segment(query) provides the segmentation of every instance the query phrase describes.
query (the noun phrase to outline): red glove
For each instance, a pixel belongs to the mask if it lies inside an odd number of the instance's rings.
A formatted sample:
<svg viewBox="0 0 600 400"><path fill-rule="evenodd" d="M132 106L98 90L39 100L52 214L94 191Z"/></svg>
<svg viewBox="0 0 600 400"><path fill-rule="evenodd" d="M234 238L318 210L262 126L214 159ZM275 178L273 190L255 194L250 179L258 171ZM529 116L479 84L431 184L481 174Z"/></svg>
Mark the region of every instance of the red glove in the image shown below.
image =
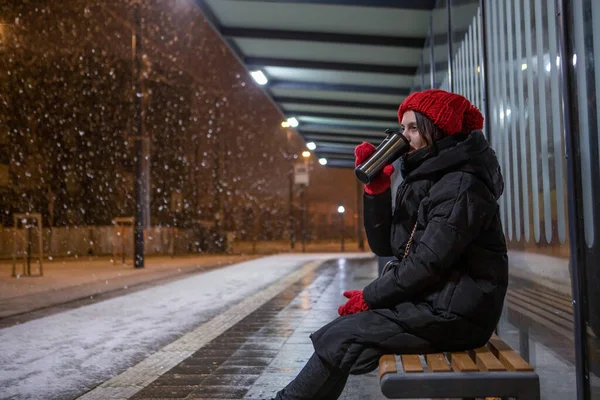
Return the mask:
<svg viewBox="0 0 600 400"><path fill-rule="evenodd" d="M369 184L365 185L365 190L367 194L374 195L385 192L391 185L391 180L390 178L395 169L392 165L386 165L378 176L375 177ZM370 143L364 142L355 148L355 158L356 156L355 166L358 166L366 160L375 152L376 148Z"/></svg>
<svg viewBox="0 0 600 400"><path fill-rule="evenodd" d="M346 303L338 308L338 312L340 316L345 316L369 310L369 308L364 299L362 290L357 290L351 291L344 292L344 296L350 299Z"/></svg>
<svg viewBox="0 0 600 400"><path fill-rule="evenodd" d="M349 299L355 295L360 294L362 294L362 290L351 290L349 291L345 291L343 294L345 297Z"/></svg>

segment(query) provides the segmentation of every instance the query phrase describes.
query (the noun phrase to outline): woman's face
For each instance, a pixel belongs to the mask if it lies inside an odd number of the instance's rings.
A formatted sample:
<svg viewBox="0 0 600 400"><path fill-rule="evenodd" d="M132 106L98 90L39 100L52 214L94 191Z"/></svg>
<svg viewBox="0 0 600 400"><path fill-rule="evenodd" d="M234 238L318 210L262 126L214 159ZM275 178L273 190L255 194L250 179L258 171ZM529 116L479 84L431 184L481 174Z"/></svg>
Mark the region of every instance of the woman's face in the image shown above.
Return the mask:
<svg viewBox="0 0 600 400"><path fill-rule="evenodd" d="M415 113L412 111L406 111L402 117L401 126L403 130L403 135L409 140L411 148L410 153L414 151L427 146L427 144L418 130L417 126Z"/></svg>

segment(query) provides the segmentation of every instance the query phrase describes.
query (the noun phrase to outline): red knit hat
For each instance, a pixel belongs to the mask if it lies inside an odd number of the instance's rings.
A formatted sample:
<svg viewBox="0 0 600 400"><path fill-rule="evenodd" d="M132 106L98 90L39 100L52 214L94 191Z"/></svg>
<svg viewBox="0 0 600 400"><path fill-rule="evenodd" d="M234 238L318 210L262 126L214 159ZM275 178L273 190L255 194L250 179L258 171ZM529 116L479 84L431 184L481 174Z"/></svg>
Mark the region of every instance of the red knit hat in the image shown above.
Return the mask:
<svg viewBox="0 0 600 400"><path fill-rule="evenodd" d="M421 113L433 121L433 123L448 135L452 135L461 132L469 133L474 130L478 130L483 129L484 118L480 111L463 96L442 90L435 89L425 90L426 91L412 93L401 104L398 111L398 119L400 123L403 116L406 111L413 111Z"/></svg>

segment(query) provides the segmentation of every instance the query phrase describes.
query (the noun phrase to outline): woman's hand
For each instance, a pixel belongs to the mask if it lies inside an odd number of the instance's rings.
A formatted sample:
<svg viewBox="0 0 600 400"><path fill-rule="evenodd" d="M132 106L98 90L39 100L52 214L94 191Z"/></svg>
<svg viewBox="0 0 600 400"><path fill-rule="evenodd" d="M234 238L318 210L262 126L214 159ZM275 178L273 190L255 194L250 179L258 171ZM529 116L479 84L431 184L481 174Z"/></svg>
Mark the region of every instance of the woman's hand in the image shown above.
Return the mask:
<svg viewBox="0 0 600 400"><path fill-rule="evenodd" d="M356 290L352 291L348 291L344 292L344 296L349 299L346 303L338 308L338 312L340 316L345 316L369 310L368 306L364 300L362 290Z"/></svg>
<svg viewBox="0 0 600 400"><path fill-rule="evenodd" d="M343 293L344 297L345 297L348 299L352 298L353 296L358 294L362 294L362 290L352 290L350 291L346 291Z"/></svg>
<svg viewBox="0 0 600 400"><path fill-rule="evenodd" d="M386 165L380 174L373 179L369 184L365 185L365 190L367 194L374 195L385 192L391 185L391 176L395 170L392 165ZM355 148L355 158L356 156L355 166L358 166L368 159L376 150L375 146L368 142L364 142Z"/></svg>

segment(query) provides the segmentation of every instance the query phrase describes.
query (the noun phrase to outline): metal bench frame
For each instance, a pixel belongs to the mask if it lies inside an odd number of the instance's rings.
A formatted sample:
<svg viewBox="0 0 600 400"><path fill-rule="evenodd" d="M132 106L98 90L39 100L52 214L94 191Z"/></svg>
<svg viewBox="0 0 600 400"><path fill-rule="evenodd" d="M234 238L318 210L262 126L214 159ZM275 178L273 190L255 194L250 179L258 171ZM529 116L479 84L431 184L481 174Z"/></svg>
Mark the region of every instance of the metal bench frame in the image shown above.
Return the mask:
<svg viewBox="0 0 600 400"><path fill-rule="evenodd" d="M380 381L381 390L385 397L393 399L412 398L445 398L505 397L514 397L520 400L540 400L539 376L534 372L517 372L507 371L505 372L456 372L390 373L384 374Z"/></svg>
<svg viewBox="0 0 600 400"><path fill-rule="evenodd" d="M396 355L383 355L379 362L381 391L386 398L398 399L405 398L463 398L490 397L515 398L521 400L540 400L540 390L539 377L532 367L497 336L494 334L486 346L466 352L425 355L429 371L424 370L418 357L414 356L402 356L401 364L405 371L398 371Z"/></svg>

